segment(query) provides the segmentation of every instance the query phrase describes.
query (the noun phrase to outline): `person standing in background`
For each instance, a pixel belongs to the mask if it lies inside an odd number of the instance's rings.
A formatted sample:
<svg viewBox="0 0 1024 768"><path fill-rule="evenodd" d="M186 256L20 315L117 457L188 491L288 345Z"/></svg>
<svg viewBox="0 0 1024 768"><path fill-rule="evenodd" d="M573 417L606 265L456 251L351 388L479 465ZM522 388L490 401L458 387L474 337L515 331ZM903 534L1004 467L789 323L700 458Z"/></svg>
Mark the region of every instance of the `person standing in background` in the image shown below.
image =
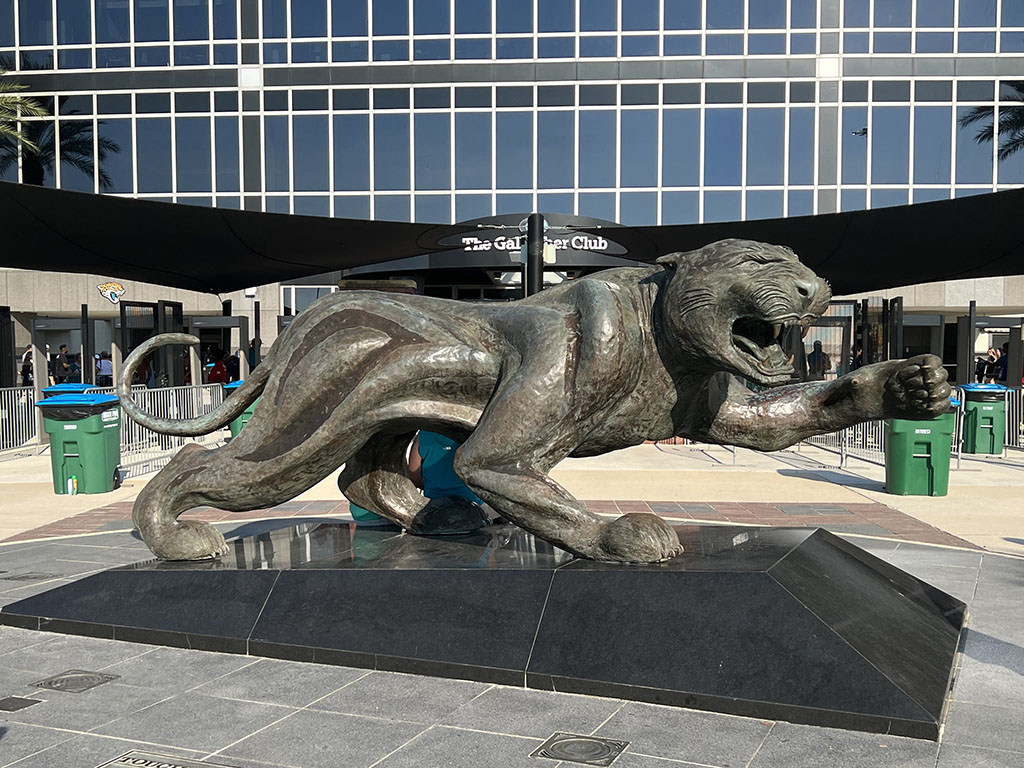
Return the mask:
<svg viewBox="0 0 1024 768"><path fill-rule="evenodd" d="M96 374L96 386L101 387L113 387L113 369L112 360L109 352L103 351L97 357L95 368Z"/></svg>

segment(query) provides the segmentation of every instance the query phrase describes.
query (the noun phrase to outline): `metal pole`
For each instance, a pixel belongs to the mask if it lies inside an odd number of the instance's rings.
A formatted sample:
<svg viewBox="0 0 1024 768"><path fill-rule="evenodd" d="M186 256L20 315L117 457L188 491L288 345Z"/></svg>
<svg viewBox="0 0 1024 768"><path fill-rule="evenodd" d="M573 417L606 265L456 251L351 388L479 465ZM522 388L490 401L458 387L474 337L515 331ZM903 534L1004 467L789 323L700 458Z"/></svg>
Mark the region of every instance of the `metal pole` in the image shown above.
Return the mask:
<svg viewBox="0 0 1024 768"><path fill-rule="evenodd" d="M261 318L260 314L261 310L261 305L259 300L254 300L254 313L253 336L255 340L255 352L253 362L253 367L258 366L261 361Z"/></svg>
<svg viewBox="0 0 1024 768"><path fill-rule="evenodd" d="M88 304L81 304L81 375L83 384L95 384L95 362L93 358L93 352L94 348L92 326L89 317Z"/></svg>
<svg viewBox="0 0 1024 768"><path fill-rule="evenodd" d="M543 287L543 258L544 236L544 219L541 214L533 213L528 217L527 226L527 247L526 288L525 295L529 296L539 293Z"/></svg>

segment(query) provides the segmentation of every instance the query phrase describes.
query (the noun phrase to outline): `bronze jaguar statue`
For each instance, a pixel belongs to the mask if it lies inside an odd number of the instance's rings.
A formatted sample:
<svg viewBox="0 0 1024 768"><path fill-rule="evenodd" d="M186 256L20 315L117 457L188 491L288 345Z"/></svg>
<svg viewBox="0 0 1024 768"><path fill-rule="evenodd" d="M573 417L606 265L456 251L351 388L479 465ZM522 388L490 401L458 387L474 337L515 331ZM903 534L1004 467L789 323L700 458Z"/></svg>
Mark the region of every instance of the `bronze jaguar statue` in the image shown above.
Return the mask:
<svg viewBox="0 0 1024 768"><path fill-rule="evenodd" d="M508 304L469 304L421 296L355 291L324 296L299 315L276 340L263 364L214 413L190 420L168 421L149 416L132 401L128 384L139 361L159 345L199 342L185 333L151 338L128 358L117 391L127 415L150 429L173 435L200 435L222 428L260 397L249 424L231 443L213 451L189 444L139 493L132 518L146 544L161 559L202 559L226 552L222 534L204 522L176 519L199 504L241 512L286 502L344 465L338 484L346 497L410 531L426 532L419 516L426 502L406 475L406 450L416 429L436 430L463 442L454 459L457 474L507 520L580 557L605 561L660 562L682 551L674 530L654 514L627 514L610 521L593 514L547 475L565 457L591 456L671 436L769 451L867 420L891 417L927 419L947 411L950 391L940 359L930 355L868 365L835 380L790 384L792 369L779 341L793 325L806 326L827 308L831 290L787 248L731 238L692 252L667 254L653 266L610 269ZM773 388L754 394L742 380Z"/></svg>

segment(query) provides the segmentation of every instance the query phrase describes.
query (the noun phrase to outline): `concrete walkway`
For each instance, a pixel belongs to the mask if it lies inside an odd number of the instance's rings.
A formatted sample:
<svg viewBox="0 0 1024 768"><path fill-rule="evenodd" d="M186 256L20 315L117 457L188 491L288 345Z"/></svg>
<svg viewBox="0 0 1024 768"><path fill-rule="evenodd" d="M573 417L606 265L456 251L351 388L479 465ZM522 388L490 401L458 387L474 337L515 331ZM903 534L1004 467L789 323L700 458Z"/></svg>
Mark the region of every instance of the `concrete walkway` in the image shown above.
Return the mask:
<svg viewBox="0 0 1024 768"><path fill-rule="evenodd" d="M677 502L687 504L768 504L791 503L838 505L880 504L990 551L1024 556L1024 453L1006 459L964 457L959 468L951 471L949 495L942 497L897 496L884 492L884 468L851 458L847 469L835 469L838 456L810 447L768 454L739 449L734 458L731 450L717 446L643 445L598 457L565 460L554 469L551 476L579 499L607 501ZM49 454L26 451L19 456L0 457L0 541L99 507L132 501L151 476L129 479L120 490L100 495L57 496L52 490ZM296 502L343 501L334 474L296 498ZM247 519L243 512L236 519Z"/></svg>

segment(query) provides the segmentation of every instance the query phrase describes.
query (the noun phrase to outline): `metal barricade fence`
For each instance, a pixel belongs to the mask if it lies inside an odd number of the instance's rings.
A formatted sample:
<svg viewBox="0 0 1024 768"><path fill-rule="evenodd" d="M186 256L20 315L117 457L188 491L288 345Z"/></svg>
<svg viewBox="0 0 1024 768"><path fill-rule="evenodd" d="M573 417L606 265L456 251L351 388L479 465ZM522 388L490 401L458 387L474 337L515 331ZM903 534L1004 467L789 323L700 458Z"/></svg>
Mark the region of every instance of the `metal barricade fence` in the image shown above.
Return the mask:
<svg viewBox="0 0 1024 768"><path fill-rule="evenodd" d="M183 437L156 433L126 417L122 419L121 442L121 465L127 476L132 477L156 471L166 465L177 451L188 442L211 446L222 441L221 431L195 437ZM223 390L220 384L185 386L148 389L144 387L132 387L132 398L143 410L157 418L178 420L194 418L211 412L223 402ZM112 393L114 388L91 388L90 393Z"/></svg>
<svg viewBox="0 0 1024 768"><path fill-rule="evenodd" d="M1012 389L1007 392L1005 441L1007 447L1019 449L1024 448L1024 388Z"/></svg>
<svg viewBox="0 0 1024 768"><path fill-rule="evenodd" d="M36 440L35 393L33 387L0 388L0 451L19 448Z"/></svg>

